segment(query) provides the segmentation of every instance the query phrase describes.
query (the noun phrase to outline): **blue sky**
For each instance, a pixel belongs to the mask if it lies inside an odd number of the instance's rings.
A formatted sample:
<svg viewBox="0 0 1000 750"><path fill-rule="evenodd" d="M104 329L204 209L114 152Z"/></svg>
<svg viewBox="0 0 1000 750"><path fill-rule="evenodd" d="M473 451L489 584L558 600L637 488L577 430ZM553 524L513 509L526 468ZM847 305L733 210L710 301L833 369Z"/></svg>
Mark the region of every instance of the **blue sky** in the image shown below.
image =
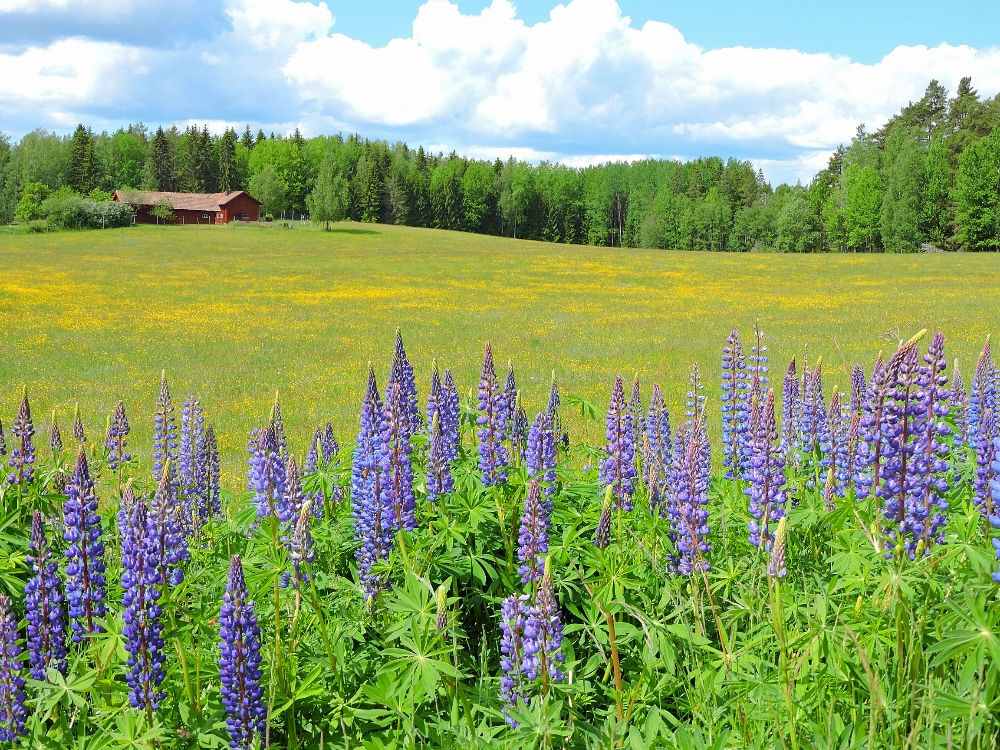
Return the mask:
<svg viewBox="0 0 1000 750"><path fill-rule="evenodd" d="M0 0L0 130L15 139L36 127L68 133L81 121L100 131L140 120L148 125L206 123L217 132L229 126L289 132L297 126L308 135L346 131L485 158L509 156L581 164L649 156L684 159L711 154L752 160L773 181L808 180L861 122L875 128L910 100L918 99L932 77L952 91L964 74L988 97L1000 92L1000 3L958 0L946 5L918 0L907 2L685 2L642 0L455 0L384 0L380 2L269 0Z"/></svg>
<svg viewBox="0 0 1000 750"><path fill-rule="evenodd" d="M807 52L846 55L858 62L874 63L900 45L966 44L977 48L1000 44L1000 3L981 0L953 0L946 4L937 0L881 1L843 0L837 3L787 0L764 2L741 0L714 0L707 2L668 0L618 0L622 10L639 28L648 20L667 22L681 30L687 40L709 49L736 46L789 48ZM337 18L337 31L382 46L392 38L408 36L421 0L384 0L377 2L335 1L328 3ZM530 24L547 20L555 3L541 0L521 0L516 4L520 17ZM485 5L481 0L461 0L457 4L462 11L475 14Z"/></svg>

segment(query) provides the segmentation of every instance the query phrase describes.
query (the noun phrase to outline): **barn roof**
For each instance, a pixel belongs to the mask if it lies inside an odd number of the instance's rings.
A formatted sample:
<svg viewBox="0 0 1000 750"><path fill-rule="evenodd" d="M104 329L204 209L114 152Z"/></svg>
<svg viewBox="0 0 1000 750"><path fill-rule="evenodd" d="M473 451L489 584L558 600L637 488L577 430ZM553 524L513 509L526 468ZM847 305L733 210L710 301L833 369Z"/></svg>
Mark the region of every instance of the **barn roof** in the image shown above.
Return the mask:
<svg viewBox="0 0 1000 750"><path fill-rule="evenodd" d="M244 196L258 203L261 203L244 191L233 191L205 194L157 191L142 191L122 190L115 192L114 197L116 201L138 205L151 206L162 199L167 199L175 210L185 210L214 212L219 211L221 207L240 196Z"/></svg>

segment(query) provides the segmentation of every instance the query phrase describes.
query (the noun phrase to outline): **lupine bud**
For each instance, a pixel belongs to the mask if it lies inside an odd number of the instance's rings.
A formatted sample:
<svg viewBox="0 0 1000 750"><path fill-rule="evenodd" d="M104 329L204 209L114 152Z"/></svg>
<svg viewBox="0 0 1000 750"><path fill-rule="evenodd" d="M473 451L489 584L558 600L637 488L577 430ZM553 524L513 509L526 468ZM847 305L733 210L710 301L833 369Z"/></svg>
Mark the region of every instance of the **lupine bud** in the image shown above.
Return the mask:
<svg viewBox="0 0 1000 750"><path fill-rule="evenodd" d="M437 590L436 595L437 606L436 623L436 628L437 632L441 632L447 628L448 622L447 591L444 585L440 585Z"/></svg>
<svg viewBox="0 0 1000 750"><path fill-rule="evenodd" d="M164 465L164 472L148 510L148 518L156 538L155 547L155 562L159 578L159 585L163 588L169 583L175 586L183 581L183 571L179 565L190 557L181 522L181 508L177 501L175 486L169 479L175 473L169 463Z"/></svg>
<svg viewBox="0 0 1000 750"><path fill-rule="evenodd" d="M447 446L439 418L440 412L435 412L432 421L430 431L430 446L427 464L427 486L428 500L432 502L440 496L453 491L454 484L450 466L447 456Z"/></svg>
<svg viewBox="0 0 1000 750"><path fill-rule="evenodd" d="M116 472L122 464L131 460L131 456L128 452L128 448L126 439L130 432L130 428L127 418L123 401L118 401L112 415L107 435L105 446L108 452L108 468Z"/></svg>
<svg viewBox="0 0 1000 750"><path fill-rule="evenodd" d="M557 457L554 432L551 419L547 414L539 413L535 418L528 433L527 445L525 454L527 474L528 478L536 478L545 483L545 492L547 500L551 498L555 490Z"/></svg>
<svg viewBox="0 0 1000 750"><path fill-rule="evenodd" d="M200 464L198 454L198 449L203 440L204 430L204 419L200 401L191 395L182 403L178 463L179 494L183 509L184 527L189 534L194 532L197 520L200 516L199 509L204 507L204 499L202 495L202 480L199 474Z"/></svg>
<svg viewBox="0 0 1000 750"><path fill-rule="evenodd" d="M611 518L613 506L614 490L613 486L609 485L606 489L600 517L595 531L594 546L600 549L606 548L610 543L610 534Z"/></svg>
<svg viewBox="0 0 1000 750"><path fill-rule="evenodd" d="M283 424L283 420L279 397L279 393L276 389L275 396L271 411L270 424L273 426L275 438L278 450L278 456L283 464L288 459L287 439Z"/></svg>
<svg viewBox="0 0 1000 750"><path fill-rule="evenodd" d="M80 416L79 404L77 403L74 410L74 416L72 424L72 433L74 438L78 444L83 444L86 440L84 427L81 415Z"/></svg>
<svg viewBox="0 0 1000 750"><path fill-rule="evenodd" d="M801 407L801 397L796 369L796 362L793 357L788 367L783 383L781 414L781 448L787 455L790 451L799 447L800 441Z"/></svg>
<svg viewBox="0 0 1000 750"><path fill-rule="evenodd" d="M778 524L771 550L769 562L767 568L767 575L772 578L784 578L787 574L786 564L787 552L787 517L782 517Z"/></svg>
<svg viewBox="0 0 1000 750"><path fill-rule="evenodd" d="M163 469L168 462L173 466L177 459L178 441L177 426L175 418L168 385L164 370L161 375L160 390L154 420L153 459L153 474L156 481L160 481Z"/></svg>
<svg viewBox="0 0 1000 750"><path fill-rule="evenodd" d="M57 419L56 412L53 410L49 438L49 445L50 449L54 455L58 454L64 449L60 430Z"/></svg>
<svg viewBox="0 0 1000 750"><path fill-rule="evenodd" d="M14 439L8 466L13 470L7 477L8 482L12 484L27 484L33 480L34 474L35 451L32 439L35 433L28 400L25 389L22 396L18 411L11 430L11 434Z"/></svg>
<svg viewBox="0 0 1000 750"><path fill-rule="evenodd" d="M504 399L503 400L504 410L502 414L501 419L505 433L510 435L513 425L513 421L516 411L516 404L518 391L512 361L508 359L508 367L503 392Z"/></svg>

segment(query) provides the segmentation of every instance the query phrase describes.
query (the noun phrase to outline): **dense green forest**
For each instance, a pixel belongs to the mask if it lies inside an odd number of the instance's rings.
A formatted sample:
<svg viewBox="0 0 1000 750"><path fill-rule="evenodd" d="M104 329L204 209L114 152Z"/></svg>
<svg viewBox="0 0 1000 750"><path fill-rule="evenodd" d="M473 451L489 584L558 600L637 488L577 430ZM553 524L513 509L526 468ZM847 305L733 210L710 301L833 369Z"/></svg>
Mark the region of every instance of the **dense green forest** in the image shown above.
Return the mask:
<svg viewBox="0 0 1000 750"><path fill-rule="evenodd" d="M773 250L791 252L848 251L989 250L1000 250L1000 96L982 99L966 77L953 96L933 80L920 101L908 105L875 133L860 127L850 144L839 148L808 186L770 186L750 162L712 157L686 161L648 160L575 169L558 164L470 160L353 135L305 138L296 130L290 137L231 131L215 136L205 128L147 130L142 124L99 135L81 125L70 137L34 130L15 144L0 136L0 224L38 218L43 195L60 189L101 199L118 187L199 192L245 188L264 202L266 213L303 212L320 221L341 219L432 227L567 243L721 251Z"/></svg>

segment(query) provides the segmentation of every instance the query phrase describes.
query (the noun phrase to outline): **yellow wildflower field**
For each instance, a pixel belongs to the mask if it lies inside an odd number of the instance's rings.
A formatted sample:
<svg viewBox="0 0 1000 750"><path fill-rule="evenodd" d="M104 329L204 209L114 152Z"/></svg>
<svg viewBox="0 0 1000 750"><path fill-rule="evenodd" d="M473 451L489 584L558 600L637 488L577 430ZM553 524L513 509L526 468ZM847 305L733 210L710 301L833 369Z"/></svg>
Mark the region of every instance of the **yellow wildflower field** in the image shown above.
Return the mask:
<svg viewBox="0 0 1000 750"><path fill-rule="evenodd" d="M675 420L682 410L689 368L698 362L717 423L721 348L732 326L740 327L747 350L754 321L759 318L769 349L772 385L778 389L788 361L808 347L810 363L823 356L827 398L835 385L847 390L851 364L860 360L868 371L877 353L922 328L944 331L948 358L960 358L967 384L985 337L999 328L1000 256L964 254L891 255L741 255L567 246L404 227L341 224L329 232L298 224L292 228L140 226L125 230L0 235L0 325L0 418L9 429L22 383L28 385L39 443L44 445L52 409L66 426L78 401L92 440L99 440L115 401L123 398L133 430L131 440L136 453L147 461L160 370L167 370L178 414L185 395L197 394L218 433L228 486L238 488L248 430L264 421L278 389L293 451L304 452L314 426L330 418L342 443L352 442L369 360L384 385L396 326L400 326L424 397L432 359L452 370L464 396L476 386L485 339L491 340L502 379L508 357L513 360L529 416L543 407L553 369L564 393L582 397L604 410L614 375L639 376L645 402L653 381L660 382ZM567 415L572 434L599 441L602 423Z"/></svg>

